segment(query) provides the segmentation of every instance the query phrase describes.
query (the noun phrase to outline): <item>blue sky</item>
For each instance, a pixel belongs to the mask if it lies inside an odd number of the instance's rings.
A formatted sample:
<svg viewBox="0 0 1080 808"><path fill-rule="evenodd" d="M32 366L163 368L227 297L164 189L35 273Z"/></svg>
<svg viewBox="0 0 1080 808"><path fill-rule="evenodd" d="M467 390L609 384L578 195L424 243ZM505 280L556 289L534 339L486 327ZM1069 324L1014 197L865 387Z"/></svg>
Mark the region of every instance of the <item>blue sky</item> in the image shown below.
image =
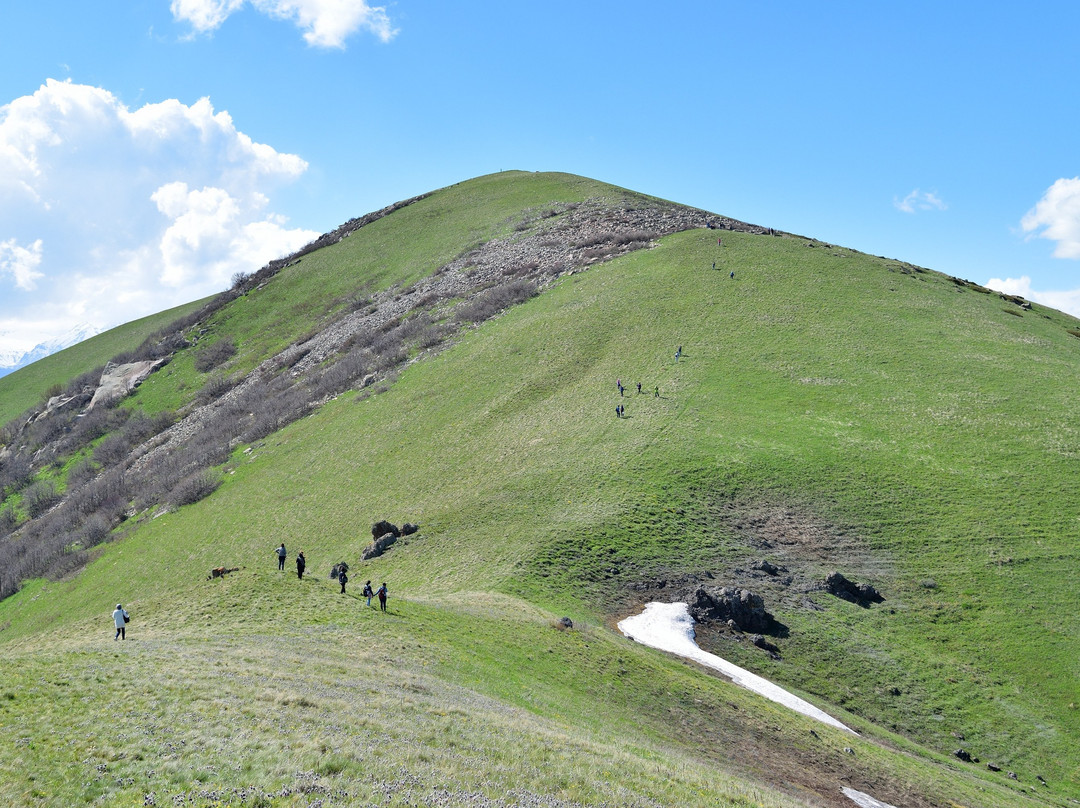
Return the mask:
<svg viewBox="0 0 1080 808"><path fill-rule="evenodd" d="M81 321L103 328L221 290L237 271L251 271L348 219L410 196L503 168L574 172L741 219L904 260L1020 294L1080 316L1080 5L1073 3L669 2L442 2L402 0L377 6L354 0L123 0L106 4L59 2L5 4L0 20L5 42L0 52L0 351L29 348Z"/></svg>

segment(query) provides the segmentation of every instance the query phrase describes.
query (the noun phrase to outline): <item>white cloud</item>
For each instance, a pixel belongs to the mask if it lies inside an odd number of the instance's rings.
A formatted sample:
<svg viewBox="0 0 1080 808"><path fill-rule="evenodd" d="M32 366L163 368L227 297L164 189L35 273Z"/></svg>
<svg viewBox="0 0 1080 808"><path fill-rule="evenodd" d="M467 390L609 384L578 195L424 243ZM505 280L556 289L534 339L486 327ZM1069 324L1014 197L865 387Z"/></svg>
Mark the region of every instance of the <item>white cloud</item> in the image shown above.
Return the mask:
<svg viewBox="0 0 1080 808"><path fill-rule="evenodd" d="M42 260L42 242L39 238L27 247L20 247L13 238L0 242L0 279L5 275L10 275L14 280L15 286L28 292L35 288L36 280L44 276L36 270Z"/></svg>
<svg viewBox="0 0 1080 808"><path fill-rule="evenodd" d="M13 282L23 293L0 293L0 322L6 332L39 342L52 336L51 332L30 336L31 324L89 321L104 328L222 290L237 271L249 272L309 242L317 232L292 228L271 209L274 192L303 174L308 164L297 155L282 153L239 132L227 112L216 112L207 98L188 105L172 99L130 110L107 90L50 80L36 92L0 107L0 290Z"/></svg>
<svg viewBox="0 0 1080 808"><path fill-rule="evenodd" d="M1025 275L1018 278L992 278L984 284L987 288L1008 294L1020 296L1024 298L1070 314L1080 318L1080 289L1041 292L1032 288L1030 277Z"/></svg>
<svg viewBox="0 0 1080 808"><path fill-rule="evenodd" d="M947 210L947 205L933 192L924 192L917 188L902 199L894 197L894 206L899 210L906 213L915 213L919 211L940 210Z"/></svg>
<svg viewBox="0 0 1080 808"><path fill-rule="evenodd" d="M386 43L398 33L392 25L384 7L370 7L365 0L251 0L252 6L258 11L276 19L293 22L303 33L303 37L310 46L326 48L344 48L345 39L360 30L367 30ZM229 16L243 7L245 0L172 0L171 9L174 20L188 22L197 33L208 33L220 27Z"/></svg>
<svg viewBox="0 0 1080 808"><path fill-rule="evenodd" d="M1053 253L1053 257L1080 259L1080 176L1070 179L1060 178L1047 190L1039 201L1021 220L1021 227L1027 233L1058 242Z"/></svg>

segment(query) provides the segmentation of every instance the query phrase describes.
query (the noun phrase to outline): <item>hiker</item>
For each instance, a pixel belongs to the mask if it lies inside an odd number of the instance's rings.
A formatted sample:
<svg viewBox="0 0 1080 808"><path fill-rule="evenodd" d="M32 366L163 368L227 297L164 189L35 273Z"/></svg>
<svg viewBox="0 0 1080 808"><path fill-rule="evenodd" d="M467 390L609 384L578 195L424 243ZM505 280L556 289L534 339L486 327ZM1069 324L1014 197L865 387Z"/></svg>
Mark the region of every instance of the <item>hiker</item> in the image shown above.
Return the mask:
<svg viewBox="0 0 1080 808"><path fill-rule="evenodd" d="M366 605L370 608L372 598L374 595L370 579L365 584L363 588L362 594L366 599Z"/></svg>
<svg viewBox="0 0 1080 808"><path fill-rule="evenodd" d="M625 389L620 383L619 388L620 397L624 395L624 389Z"/></svg>
<svg viewBox="0 0 1080 808"><path fill-rule="evenodd" d="M722 246L722 237L720 238L718 238L718 246Z"/></svg>
<svg viewBox="0 0 1080 808"><path fill-rule="evenodd" d="M383 581L377 592L381 611L386 612L386 603L388 595L387 584Z"/></svg>
<svg viewBox="0 0 1080 808"><path fill-rule="evenodd" d="M712 264L712 269L715 270L716 268L716 264L715 260Z"/></svg>
<svg viewBox="0 0 1080 808"><path fill-rule="evenodd" d="M654 390L654 395L655 399L660 397L659 388L657 385Z"/></svg>
<svg viewBox="0 0 1080 808"><path fill-rule="evenodd" d="M123 609L122 605L118 603L115 610L112 615L116 629L116 633L113 639L126 639L126 624L130 619L129 614Z"/></svg>
<svg viewBox="0 0 1080 808"><path fill-rule="evenodd" d="M735 275L734 271L731 271L730 276L731 279L734 279Z"/></svg>
<svg viewBox="0 0 1080 808"><path fill-rule="evenodd" d="M641 390L642 386L640 382L637 382L636 386L637 388L637 393L641 395Z"/></svg>
<svg viewBox="0 0 1080 808"><path fill-rule="evenodd" d="M287 555L287 551L284 542L275 551L278 557L278 567L279 571L284 571L285 561Z"/></svg>
<svg viewBox="0 0 1080 808"><path fill-rule="evenodd" d="M302 580L304 571L306 566L306 560L303 551L300 551L296 559L297 572L298 578Z"/></svg>
<svg viewBox="0 0 1080 808"><path fill-rule="evenodd" d="M340 594L346 594L346 585L348 578L346 572L344 568L339 570L338 576L338 580L341 586Z"/></svg>

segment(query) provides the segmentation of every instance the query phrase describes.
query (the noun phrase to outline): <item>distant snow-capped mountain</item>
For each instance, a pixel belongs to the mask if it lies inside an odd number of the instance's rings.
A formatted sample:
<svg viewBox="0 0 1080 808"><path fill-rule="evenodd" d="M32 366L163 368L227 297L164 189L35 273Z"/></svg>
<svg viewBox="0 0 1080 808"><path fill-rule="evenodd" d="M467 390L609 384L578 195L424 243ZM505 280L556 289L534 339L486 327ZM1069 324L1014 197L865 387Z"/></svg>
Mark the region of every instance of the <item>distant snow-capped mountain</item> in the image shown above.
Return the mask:
<svg viewBox="0 0 1080 808"><path fill-rule="evenodd" d="M101 333L101 329L87 323L80 323L61 335L41 343L28 351L22 352L10 350L6 351L0 351L0 377L26 366L36 361Z"/></svg>

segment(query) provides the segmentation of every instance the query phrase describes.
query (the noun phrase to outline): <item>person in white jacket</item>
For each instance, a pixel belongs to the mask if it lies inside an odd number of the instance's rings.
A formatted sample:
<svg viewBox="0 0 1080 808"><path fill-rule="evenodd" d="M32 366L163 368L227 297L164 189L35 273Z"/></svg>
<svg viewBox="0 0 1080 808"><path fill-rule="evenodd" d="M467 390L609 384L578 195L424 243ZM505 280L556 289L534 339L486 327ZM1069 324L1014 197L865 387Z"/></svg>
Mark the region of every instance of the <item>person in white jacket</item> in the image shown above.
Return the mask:
<svg viewBox="0 0 1080 808"><path fill-rule="evenodd" d="M118 603L115 610L112 615L116 629L116 634L113 639L126 639L126 624L129 619L128 613L123 609L122 605Z"/></svg>

